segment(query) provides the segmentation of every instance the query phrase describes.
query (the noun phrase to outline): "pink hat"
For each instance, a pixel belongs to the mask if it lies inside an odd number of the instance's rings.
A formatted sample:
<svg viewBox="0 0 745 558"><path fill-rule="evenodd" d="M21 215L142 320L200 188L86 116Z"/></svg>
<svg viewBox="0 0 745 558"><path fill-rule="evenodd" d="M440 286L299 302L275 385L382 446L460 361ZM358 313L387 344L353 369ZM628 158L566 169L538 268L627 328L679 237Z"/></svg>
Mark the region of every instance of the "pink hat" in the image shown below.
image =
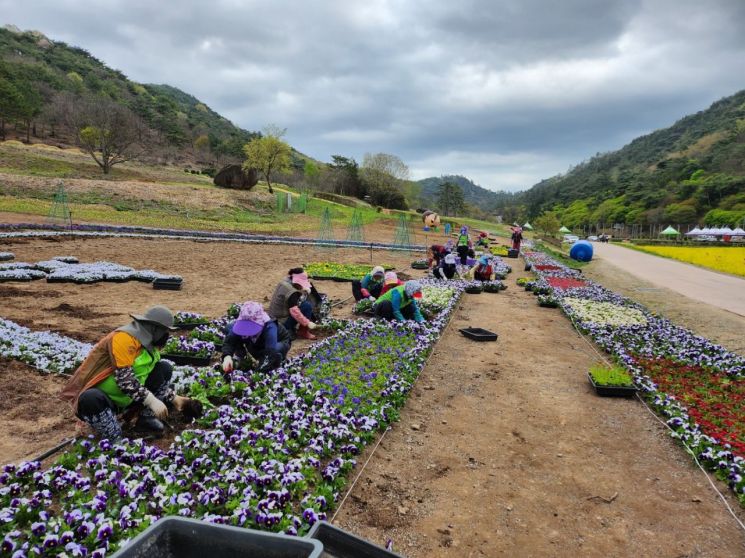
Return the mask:
<svg viewBox="0 0 745 558"><path fill-rule="evenodd" d="M242 305L238 318L233 327L232 332L242 337L252 337L258 334L262 331L264 325L271 320L270 316L265 312L261 304L252 301L248 301Z"/></svg>
<svg viewBox="0 0 745 558"><path fill-rule="evenodd" d="M296 274L291 275L291 281L292 283L300 285L302 289L310 291L311 287L311 284L308 277L307 272Z"/></svg>
<svg viewBox="0 0 745 558"><path fill-rule="evenodd" d="M399 282L398 281L397 274L392 271L388 271L390 272L386 272L384 278L385 284L390 284Z"/></svg>

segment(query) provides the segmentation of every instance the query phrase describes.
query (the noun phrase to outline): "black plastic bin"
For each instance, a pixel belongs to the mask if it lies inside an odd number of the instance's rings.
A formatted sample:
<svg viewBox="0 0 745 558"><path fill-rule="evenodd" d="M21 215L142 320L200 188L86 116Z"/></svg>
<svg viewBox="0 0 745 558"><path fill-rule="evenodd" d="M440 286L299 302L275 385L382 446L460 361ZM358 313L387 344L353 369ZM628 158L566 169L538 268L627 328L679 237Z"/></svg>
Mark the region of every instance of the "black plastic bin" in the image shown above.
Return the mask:
<svg viewBox="0 0 745 558"><path fill-rule="evenodd" d="M321 558L324 546L316 540L229 526L211 524L192 519L175 517L166 517L153 524L113 555L112 558L278 558Z"/></svg>
<svg viewBox="0 0 745 558"><path fill-rule="evenodd" d="M499 336L495 333L490 331L482 328L462 328L458 330L466 337L473 340L478 341L496 341Z"/></svg>
<svg viewBox="0 0 745 558"><path fill-rule="evenodd" d="M507 257L510 258L517 258L519 253L519 251L515 249L509 249L508 252Z"/></svg>
<svg viewBox="0 0 745 558"><path fill-rule="evenodd" d="M152 283L154 289L161 290L180 290L182 287L182 279L155 279Z"/></svg>
<svg viewBox="0 0 745 558"><path fill-rule="evenodd" d="M314 524L306 537L320 541L324 547L323 558L402 558L397 554L368 542L326 522L321 521Z"/></svg>

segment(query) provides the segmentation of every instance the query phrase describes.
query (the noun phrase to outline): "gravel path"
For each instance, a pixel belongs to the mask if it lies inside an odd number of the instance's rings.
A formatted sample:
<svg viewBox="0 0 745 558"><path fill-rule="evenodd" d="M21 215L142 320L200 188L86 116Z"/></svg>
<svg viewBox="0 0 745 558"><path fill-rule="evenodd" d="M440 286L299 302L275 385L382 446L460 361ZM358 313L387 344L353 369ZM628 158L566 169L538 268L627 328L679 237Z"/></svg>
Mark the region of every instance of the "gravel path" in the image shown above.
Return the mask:
<svg viewBox="0 0 745 558"><path fill-rule="evenodd" d="M711 271L688 264L644 253L631 249L611 244L594 243L595 256L653 284L670 289L692 299L721 308L745 317L745 279Z"/></svg>

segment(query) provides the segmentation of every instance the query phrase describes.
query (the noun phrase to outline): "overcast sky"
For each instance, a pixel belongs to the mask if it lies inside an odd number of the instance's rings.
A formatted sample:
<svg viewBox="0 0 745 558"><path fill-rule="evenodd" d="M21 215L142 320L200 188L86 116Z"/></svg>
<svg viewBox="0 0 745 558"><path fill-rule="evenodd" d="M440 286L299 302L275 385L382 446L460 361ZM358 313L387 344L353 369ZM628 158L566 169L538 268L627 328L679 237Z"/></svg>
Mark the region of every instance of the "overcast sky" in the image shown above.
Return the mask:
<svg viewBox="0 0 745 558"><path fill-rule="evenodd" d="M366 151L397 154L409 165L413 179L459 173L490 189L522 190L599 152L617 149L637 136L669 125L686 114L707 108L713 101L745 88L745 0L363 0L291 1L281 0L0 0L0 19L82 48L140 83L167 83L192 94L243 128L256 131L271 123L288 128L287 140L300 151L326 162L336 153L361 160Z"/></svg>

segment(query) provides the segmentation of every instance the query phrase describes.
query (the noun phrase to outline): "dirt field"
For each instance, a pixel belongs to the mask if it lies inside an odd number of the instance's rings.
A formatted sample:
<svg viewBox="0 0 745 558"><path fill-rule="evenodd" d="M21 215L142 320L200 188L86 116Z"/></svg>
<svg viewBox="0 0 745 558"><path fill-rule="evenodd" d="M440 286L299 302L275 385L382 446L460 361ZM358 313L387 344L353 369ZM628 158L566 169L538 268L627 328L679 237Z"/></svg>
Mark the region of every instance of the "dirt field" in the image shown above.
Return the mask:
<svg viewBox="0 0 745 558"><path fill-rule="evenodd" d="M396 551L411 557L430 556L738 556L745 555L745 535L738 529L699 470L638 401L599 398L590 392L585 370L598 358L557 310L539 309L532 295L514 286L518 271L508 278L509 289L501 294L466 295L417 384L398 424L387 434L337 516L336 523L382 545L391 537ZM349 250L323 251L291 246L261 246L180 241L107 239L56 241L23 239L0 247L15 252L18 261L35 261L59 255L75 255L83 261L106 260L185 276L183 291L157 291L142 283L78 285L36 283L3 285L0 295L1 316L38 329L52 329L89 342L128 320L128 314L156 303L213 316L221 315L231 302L249 299L266 301L276 283L290 266L316 260L369 263L369 253ZM22 452L30 437L18 424L19 417L38 417L38 434L31 426L30 435L48 438L51 447L66 435L65 408L48 395L59 386L23 366L1 362L0 449L3 461L13 461L39 452ZM497 344L468 342L456 330L467 325L485 327L501 334ZM349 284L324 281L317 285L337 301L350 296ZM411 257L379 252L374 260L408 267ZM9 382L22 373L29 385L26 392ZM334 314L349 315L349 302ZM292 349L302 351L308 342L299 342ZM358 460L361 467L370 452Z"/></svg>
<svg viewBox="0 0 745 558"><path fill-rule="evenodd" d="M440 556L744 556L745 537L691 459L668 437L664 428L637 400L599 398L592 393L585 372L598 357L578 336L558 310L539 309L532 294L516 288L512 274L509 289L501 294L467 295L421 377L401 419L385 437L336 518L336 523L381 544L392 538L396 550L411 557ZM496 344L468 342L457 330L467 326L481 326L501 334Z"/></svg>

